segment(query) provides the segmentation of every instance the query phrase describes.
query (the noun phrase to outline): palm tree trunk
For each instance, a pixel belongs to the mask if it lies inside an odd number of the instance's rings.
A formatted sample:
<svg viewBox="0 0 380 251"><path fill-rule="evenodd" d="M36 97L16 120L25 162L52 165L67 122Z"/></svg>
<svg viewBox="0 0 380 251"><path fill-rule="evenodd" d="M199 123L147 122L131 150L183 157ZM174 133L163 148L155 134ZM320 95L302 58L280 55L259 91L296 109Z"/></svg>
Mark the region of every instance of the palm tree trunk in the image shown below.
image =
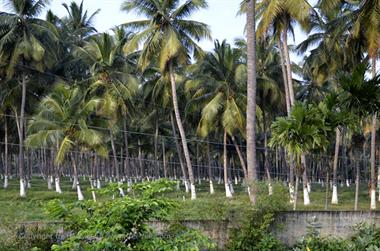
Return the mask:
<svg viewBox="0 0 380 251"><path fill-rule="evenodd" d="M117 156L113 135L111 129L110 131L110 138L112 151L113 157L113 164L116 176L117 182L121 181L120 180L119 166L118 165Z"/></svg>
<svg viewBox="0 0 380 251"><path fill-rule="evenodd" d="M211 166L211 159L210 148L209 141L207 141L207 150L208 166L208 170L209 182L210 190L210 194L214 194L215 193L213 183L213 178Z"/></svg>
<svg viewBox="0 0 380 251"><path fill-rule="evenodd" d="M278 41L278 45L280 49L280 59L282 71L282 75L284 84L285 95L286 103L286 107L288 116L290 116L291 107L290 103L289 90L287 80L287 75L286 64L284 54L283 46L280 33L279 32Z"/></svg>
<svg viewBox="0 0 380 251"><path fill-rule="evenodd" d="M339 153L340 139L341 137L339 128L337 126L336 131L335 150L334 156L333 169L333 186L332 199L331 203L334 204L338 204L337 184L337 175L338 157Z"/></svg>
<svg viewBox="0 0 380 251"><path fill-rule="evenodd" d="M288 116L290 116L291 110L291 104L289 90L289 85L288 80L286 63L283 43L281 37L281 32L278 37L278 43L280 50L280 56L282 72L285 94L287 113ZM289 185L290 203L294 203L294 169L295 171L294 164L294 159L293 155L289 153Z"/></svg>
<svg viewBox="0 0 380 251"><path fill-rule="evenodd" d="M283 29L282 36L282 41L283 45L282 47L284 52L285 64L286 69L287 73L287 84L289 92L290 107L292 107L294 105L295 101L295 97L293 87L293 83L291 65L290 58L288 49L287 38L287 27Z"/></svg>
<svg viewBox="0 0 380 251"><path fill-rule="evenodd" d="M19 137L19 167L20 187L20 197L26 197L25 185L25 181L24 170L25 170L24 163L24 125L25 113L26 93L26 88L27 76L23 75L21 82L22 92L22 96L20 114L19 123L19 133L18 131Z"/></svg>
<svg viewBox="0 0 380 251"><path fill-rule="evenodd" d="M9 172L8 167L9 169L8 162L8 131L7 118L7 114L5 114L4 119L4 148L5 146L4 153L4 189L7 189L8 187L8 176Z"/></svg>
<svg viewBox="0 0 380 251"><path fill-rule="evenodd" d="M186 140L186 136L181 119L178 105L176 87L176 83L173 66L173 62L169 62L169 70L170 78L172 93L172 98L175 115L182 143L183 150L187 167L189 176L190 184L191 196L191 200L196 199L196 194L194 178L192 166L189 152L188 147Z"/></svg>
<svg viewBox="0 0 380 251"><path fill-rule="evenodd" d="M377 114L374 114L372 118L371 138L371 145L370 168L371 184L370 193L371 197L370 208L372 210L376 209L376 184L375 165L375 150L376 136L377 118Z"/></svg>
<svg viewBox="0 0 380 251"><path fill-rule="evenodd" d="M128 138L127 127L127 123L126 119L123 119L123 123L124 139L125 151L125 155L126 155L124 164L125 172L127 177L130 178L131 174L130 164L129 160L130 161L128 145Z"/></svg>
<svg viewBox="0 0 380 251"><path fill-rule="evenodd" d="M223 158L224 176L224 181L226 197L228 198L232 198L232 194L230 190L228 178L228 166L227 149L227 130L225 129L224 128L223 146Z"/></svg>
<svg viewBox="0 0 380 251"><path fill-rule="evenodd" d="M268 183L268 194L270 195L274 194L273 193L272 181L269 169L270 168L269 166L268 147L268 143L267 126L265 112L263 112L263 120L264 138L264 165L265 171L267 175Z"/></svg>
<svg viewBox="0 0 380 251"><path fill-rule="evenodd" d="M145 178L144 177L144 167L142 161L142 155L141 142L139 138L138 141L138 158L140 173L141 179Z"/></svg>
<svg viewBox="0 0 380 251"><path fill-rule="evenodd" d="M163 138L162 139L162 153L163 161L164 177L167 178L168 178L167 166L166 157L165 142Z"/></svg>
<svg viewBox="0 0 380 251"><path fill-rule="evenodd" d="M309 205L310 203L309 191L308 186L307 172L306 167L306 159L305 154L301 154L301 164L303 172L303 178L302 176L303 182L303 189L304 205Z"/></svg>
<svg viewBox="0 0 380 251"><path fill-rule="evenodd" d="M156 119L155 123L155 127L154 144L154 155L156 168L155 169L159 171L158 153L158 120Z"/></svg>
<svg viewBox="0 0 380 251"><path fill-rule="evenodd" d="M371 139L371 154L370 159L371 185L371 198L370 209L372 210L376 209L376 184L375 163L375 151L377 123L377 113L375 113L372 118ZM376 78L376 62L377 58L376 56L371 58L372 64L372 78Z"/></svg>
<svg viewBox="0 0 380 251"><path fill-rule="evenodd" d="M70 155L73 167L74 177L75 179L76 177L76 186L78 199L79 201L84 200L84 197L81 190L79 182L77 166L76 161L72 152L71 151Z"/></svg>
<svg viewBox="0 0 380 251"><path fill-rule="evenodd" d="M247 135L247 172L248 190L249 196L251 203L256 204L257 191L255 182L257 181L256 151L256 51L255 12L256 0L249 0L247 3L247 23L246 27L247 31L247 123L246 127Z"/></svg>
<svg viewBox="0 0 380 251"><path fill-rule="evenodd" d="M360 176L360 164L358 160L355 164L356 168L356 172L355 189L355 197L354 210L357 211L358 209L359 197Z"/></svg>
<svg viewBox="0 0 380 251"><path fill-rule="evenodd" d="M236 151L238 154L239 159L243 170L244 176L246 178L248 177L246 165L244 158L234 136L231 137Z"/></svg>
<svg viewBox="0 0 380 251"><path fill-rule="evenodd" d="M175 143L179 161L184 181L185 187L185 191L186 193L189 192L188 182L187 173L183 162L182 153L180 146L177 140L177 136L175 126L173 113L170 113L170 115L172 131Z"/></svg>
<svg viewBox="0 0 380 251"><path fill-rule="evenodd" d="M326 173L326 177L325 182L326 180L325 193L325 210L329 209L328 208L328 203L329 185L328 185L330 181L329 180L329 170L330 166L328 165L327 164Z"/></svg>

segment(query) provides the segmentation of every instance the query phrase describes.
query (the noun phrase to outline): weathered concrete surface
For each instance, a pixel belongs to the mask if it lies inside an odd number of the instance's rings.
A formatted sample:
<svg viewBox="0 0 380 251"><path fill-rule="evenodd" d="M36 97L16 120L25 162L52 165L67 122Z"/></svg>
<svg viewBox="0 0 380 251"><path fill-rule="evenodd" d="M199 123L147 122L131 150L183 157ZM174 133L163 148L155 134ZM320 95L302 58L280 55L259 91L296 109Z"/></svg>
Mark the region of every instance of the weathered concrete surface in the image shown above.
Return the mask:
<svg viewBox="0 0 380 251"><path fill-rule="evenodd" d="M228 241L229 235L230 230L237 225L232 223L228 221L203 220L192 220L190 221L179 221L179 223L185 226L193 229L198 230L215 242L219 250L223 250ZM163 232L168 228L169 224L164 222L156 221L152 221L148 224L159 233Z"/></svg>
<svg viewBox="0 0 380 251"><path fill-rule="evenodd" d="M360 223L365 222L370 224L374 224L380 228L380 211L297 211L295 212L283 212L278 215L274 223L272 232L280 240L288 245L292 245L306 234L307 228L310 224L309 222L314 221L318 227L320 234L326 237L331 236L345 238L350 237L353 233L352 227Z"/></svg>
<svg viewBox="0 0 380 251"><path fill-rule="evenodd" d="M299 211L281 212L276 218L272 226L272 233L280 240L287 245L292 246L304 236L307 232L307 227L310 226L310 222L314 222L318 227L321 236L331 236L345 238L350 237L353 233L352 226L364 222L371 224L374 224L380 227L380 211ZM182 221L179 222L186 226L200 231L210 238L215 241L219 249L223 249L229 238L229 231L233 228L238 226L236 223L227 221ZM168 223L156 222L151 222L150 225L155 229L162 232L168 225Z"/></svg>
<svg viewBox="0 0 380 251"><path fill-rule="evenodd" d="M280 240L284 243L290 246L302 238L306 233L310 222L314 222L318 227L321 236L330 236L346 238L353 234L352 226L364 222L380 227L380 211L294 211L279 213L272 226L272 233ZM198 230L216 242L219 249L223 250L229 238L229 233L231 229L238 226L237 222L226 221L204 220L193 220L191 221L181 221L178 222L188 227ZM148 224L160 233L162 233L169 226L169 222L152 221ZM61 235L63 233L63 229L58 227L58 231Z"/></svg>

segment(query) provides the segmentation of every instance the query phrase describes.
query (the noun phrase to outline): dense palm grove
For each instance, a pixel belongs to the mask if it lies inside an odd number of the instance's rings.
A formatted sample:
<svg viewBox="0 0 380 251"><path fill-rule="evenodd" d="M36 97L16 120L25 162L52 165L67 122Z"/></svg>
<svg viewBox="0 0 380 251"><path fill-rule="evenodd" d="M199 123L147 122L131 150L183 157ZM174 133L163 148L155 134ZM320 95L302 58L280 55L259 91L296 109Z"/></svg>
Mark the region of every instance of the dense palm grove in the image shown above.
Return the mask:
<svg viewBox="0 0 380 251"><path fill-rule="evenodd" d="M376 139L377 131L377 113L380 108L380 80L376 70L380 44L380 0L345 1L341 0L319 0L314 6L304 0L244 0L240 10L230 10L247 16L246 32L247 40L238 39L231 44L225 41L214 41L213 51L203 51L197 43L202 39L212 39L208 25L189 19L194 12L207 7L206 0L125 0L121 7L125 13L136 12L144 19L119 25L107 33L99 33L91 24L97 13L88 13L82 3L63 4L68 14L62 18L49 11L43 19L40 14L49 6L47 0L6 0L8 10L0 13L0 79L1 171L5 190L11 177L20 179L20 197L26 197L33 175L43 175L48 187L61 194L60 179L66 175L71 178L79 200L84 200L79 182L89 182L93 188L100 188L104 182L117 182L121 195L125 193L121 185L165 177L181 182L195 200L197 183L208 182L211 194L214 193L214 182L224 183L226 197L233 197L235 184L244 183L252 203L256 201L255 181L264 179L268 186L268 197L272 192L272 184L274 180L286 183L289 189L290 201L296 205L297 191L302 190L305 206L311 203L309 196L314 182L332 184L332 204L338 203L338 186L356 185L357 194L360 186L368 186L371 198L370 209L376 209L376 185L380 189L376 166L379 162L380 152ZM288 38L294 36L295 26L301 27L307 36L306 40L295 46L289 46ZM299 66L290 60L290 52L298 53L303 59Z"/></svg>

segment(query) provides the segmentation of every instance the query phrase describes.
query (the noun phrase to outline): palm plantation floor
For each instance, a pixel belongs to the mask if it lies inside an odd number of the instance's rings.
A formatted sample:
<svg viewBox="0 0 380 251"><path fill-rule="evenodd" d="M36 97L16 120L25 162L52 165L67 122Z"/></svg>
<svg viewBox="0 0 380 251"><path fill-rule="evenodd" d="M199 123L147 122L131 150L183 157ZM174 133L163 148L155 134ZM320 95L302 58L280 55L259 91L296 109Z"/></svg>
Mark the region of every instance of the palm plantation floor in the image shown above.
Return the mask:
<svg viewBox="0 0 380 251"><path fill-rule="evenodd" d="M68 179L63 179L61 186L64 194L58 194L54 191L48 191L46 182L37 177L32 180L32 188L27 190L27 198L19 198L19 184L17 179L10 180L9 189L0 189L0 225L34 221L53 221L54 219L49 218L44 211L44 206L46 202L52 199L60 199L66 202L73 202L77 200L77 196L76 191L71 188L72 184ZM171 216L172 219L179 220L218 220L234 218L241 216L252 209L247 195L241 185L234 186L235 192L234 197L230 199L225 198L224 185L220 184L215 184L216 193L211 196L208 192L208 184L205 180L202 184L197 186L197 195L199 197L195 200L190 200L190 194L180 191L169 193L169 197L179 201L179 207ZM298 196L297 210L324 210L325 206L325 188L316 183L310 195L311 201L311 205L307 206L303 206L302 193L300 190ZM349 188L343 187L338 187L339 205L331 205L331 190L329 194L329 199L328 210L353 210L354 206L354 185ZM367 187L363 185L360 195L359 202L359 210L368 210L370 202L367 192ZM88 181L81 181L82 189L86 199L91 199L91 193ZM262 201L275 207L275 199L269 198L266 194L261 196ZM108 199L103 196L97 194L98 200ZM286 210L292 210L292 205L288 204Z"/></svg>

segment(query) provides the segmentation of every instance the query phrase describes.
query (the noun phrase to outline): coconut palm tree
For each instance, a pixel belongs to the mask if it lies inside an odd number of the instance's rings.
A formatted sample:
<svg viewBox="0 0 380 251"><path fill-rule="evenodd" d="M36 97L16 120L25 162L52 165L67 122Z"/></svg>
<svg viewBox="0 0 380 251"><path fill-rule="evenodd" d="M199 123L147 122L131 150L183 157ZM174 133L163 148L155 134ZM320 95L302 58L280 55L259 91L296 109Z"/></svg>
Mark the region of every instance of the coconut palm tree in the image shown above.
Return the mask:
<svg viewBox="0 0 380 251"><path fill-rule="evenodd" d="M232 194L230 190L230 181L227 176L228 173L227 168L228 163L227 158L227 136L234 137L239 132L244 136L244 126L245 124L244 111L246 103L246 98L242 91L246 82L245 75L241 73L246 71L246 66L240 62L240 54L237 50L232 48L225 40L221 44L217 39L214 43L214 51L208 54L191 69L196 73L194 80L186 82L187 92L195 90L192 99L204 104L198 127L198 132L204 139L208 134L221 128L223 132L224 152L224 177L226 197L231 198ZM244 160L242 166L244 169Z"/></svg>
<svg viewBox="0 0 380 251"><path fill-rule="evenodd" d="M131 61L124 57L121 50L128 38L121 35L120 39L115 38L106 33L99 34L101 35L91 37L89 41L85 43L83 47L76 47L74 54L79 57L89 66L91 73L91 93L95 95L99 93L104 100L102 109L103 115L109 117L109 124L106 126L109 127L111 147L113 154L113 163L116 174L117 181L121 183L120 173L120 169L118 164L114 138L116 131L116 127L114 127L119 119L123 119L123 127L125 127L128 112L132 107L132 99L137 89L138 84L133 72L133 66ZM119 35L123 32L118 30Z"/></svg>
<svg viewBox="0 0 380 251"><path fill-rule="evenodd" d="M191 198L195 200L196 196L193 171L185 133L182 122L178 105L176 88L175 67L179 65L183 65L188 64L191 51L196 58L200 58L203 54L203 50L195 43L203 38L210 38L210 31L206 24L186 19L197 10L206 8L207 4L205 0L190 0L183 3L178 0L165 1L145 0L125 0L122 6L122 10L129 12L134 11L148 18L147 20L133 21L122 25L128 28L132 28L138 32L123 49L127 53L136 50L141 42L144 42L139 61L139 64L143 70L151 63L152 59L156 57L158 65L162 74L170 76L173 106L181 140L190 180L191 186Z"/></svg>
<svg viewBox="0 0 380 251"><path fill-rule="evenodd" d="M51 24L43 20L37 18L47 4L48 0L7 0L6 2L10 12L0 12L0 75L6 75L7 79L15 78L21 87L21 100L20 111L17 117L19 140L19 157L20 197L26 197L25 186L24 163L24 133L25 115L26 93L27 85L32 77L31 72L35 71L41 71L46 67L51 66L52 62L48 57L54 53L49 50L49 44L55 43L56 35L55 27Z"/></svg>
<svg viewBox="0 0 380 251"><path fill-rule="evenodd" d="M71 160L73 167L74 175L78 197L78 201L84 199L80 186L78 176L78 164L74 156L76 151L94 151L102 156L106 157L108 152L104 144L104 137L103 132L93 129L92 126L96 126L96 121L102 121L97 114L103 105L103 100L95 97L86 97L86 93L76 86L70 87L63 84L57 84L49 95L41 100L36 114L30 121L28 127L28 136L26 140L27 145L33 147L46 147L53 148L57 151L55 161L56 165L61 165L64 161Z"/></svg>
<svg viewBox="0 0 380 251"><path fill-rule="evenodd" d="M257 191L254 184L257 180L256 151L256 78L256 26L255 22L256 12L256 0L244 0L240 5L245 8L246 18L247 54L247 114L246 119L247 155L247 171L248 175L247 180L250 200L254 205L256 202Z"/></svg>

